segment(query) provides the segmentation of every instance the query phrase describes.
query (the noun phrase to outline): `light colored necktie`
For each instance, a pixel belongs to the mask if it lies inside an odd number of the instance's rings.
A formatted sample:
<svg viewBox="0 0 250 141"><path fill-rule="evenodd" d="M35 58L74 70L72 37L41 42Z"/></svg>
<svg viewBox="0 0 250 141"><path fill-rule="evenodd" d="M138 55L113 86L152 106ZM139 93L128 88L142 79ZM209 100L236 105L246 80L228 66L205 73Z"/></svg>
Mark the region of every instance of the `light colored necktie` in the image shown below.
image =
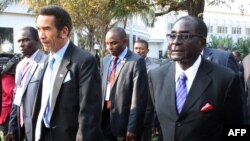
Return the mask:
<svg viewBox="0 0 250 141"><path fill-rule="evenodd" d="M49 92L47 102L43 118L44 120L45 125L49 127L50 120L51 116L50 114L51 108L50 99L51 95ZM48 71L47 75L50 81L49 84L50 88L53 87L51 83L51 78L53 77L52 75L53 69L53 65L55 61L55 59L53 58L49 61L47 71ZM51 90L48 91L51 92Z"/></svg>
<svg viewBox="0 0 250 141"><path fill-rule="evenodd" d="M184 72L182 73L181 73L178 79L178 82L176 94L176 104L178 112L179 113L180 113L186 100L187 94L187 89L186 82L187 78Z"/></svg>

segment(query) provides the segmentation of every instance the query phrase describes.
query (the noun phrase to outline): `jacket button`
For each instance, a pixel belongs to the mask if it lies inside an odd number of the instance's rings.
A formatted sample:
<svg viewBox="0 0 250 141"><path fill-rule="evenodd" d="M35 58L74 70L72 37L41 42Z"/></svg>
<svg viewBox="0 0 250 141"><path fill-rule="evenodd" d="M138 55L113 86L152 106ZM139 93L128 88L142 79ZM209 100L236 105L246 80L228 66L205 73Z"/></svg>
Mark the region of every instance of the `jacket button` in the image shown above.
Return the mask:
<svg viewBox="0 0 250 141"><path fill-rule="evenodd" d="M182 126L181 122L177 122L176 125L178 126Z"/></svg>

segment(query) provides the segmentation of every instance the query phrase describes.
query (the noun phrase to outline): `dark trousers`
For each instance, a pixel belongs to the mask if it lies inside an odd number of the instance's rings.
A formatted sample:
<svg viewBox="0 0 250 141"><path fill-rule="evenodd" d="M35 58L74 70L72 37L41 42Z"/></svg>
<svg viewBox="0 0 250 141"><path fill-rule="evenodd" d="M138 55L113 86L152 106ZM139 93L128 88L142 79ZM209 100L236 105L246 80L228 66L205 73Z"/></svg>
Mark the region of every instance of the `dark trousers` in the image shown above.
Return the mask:
<svg viewBox="0 0 250 141"><path fill-rule="evenodd" d="M105 108L103 109L102 118L102 129L104 137L104 141L118 141L117 137L114 136L111 129L110 122L110 109L108 109L104 106Z"/></svg>
<svg viewBox="0 0 250 141"><path fill-rule="evenodd" d="M102 113L102 129L104 137L104 141L126 141L126 137L117 137L114 135L113 135L110 124L110 109L107 109L105 106ZM141 135L137 135L137 139L134 141L140 141L141 139Z"/></svg>
<svg viewBox="0 0 250 141"><path fill-rule="evenodd" d="M42 120L43 125L42 123L42 132L40 141L53 141L52 136L52 132L51 128L47 128Z"/></svg>

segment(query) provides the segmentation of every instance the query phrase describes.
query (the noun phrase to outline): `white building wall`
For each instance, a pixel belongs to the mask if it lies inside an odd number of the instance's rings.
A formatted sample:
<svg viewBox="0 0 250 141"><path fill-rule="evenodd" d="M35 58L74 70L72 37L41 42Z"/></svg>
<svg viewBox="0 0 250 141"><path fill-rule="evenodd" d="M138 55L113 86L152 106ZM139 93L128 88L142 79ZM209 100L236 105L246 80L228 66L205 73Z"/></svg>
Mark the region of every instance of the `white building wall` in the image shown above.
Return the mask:
<svg viewBox="0 0 250 141"><path fill-rule="evenodd" d="M17 45L17 33L20 28L24 26L31 26L35 27L35 19L33 15L26 13L28 12L28 8L26 6L22 5L13 5L9 7L2 13L0 13L0 27L4 27L13 28L13 38L14 46L13 44L14 50L15 54L16 53L20 52Z"/></svg>

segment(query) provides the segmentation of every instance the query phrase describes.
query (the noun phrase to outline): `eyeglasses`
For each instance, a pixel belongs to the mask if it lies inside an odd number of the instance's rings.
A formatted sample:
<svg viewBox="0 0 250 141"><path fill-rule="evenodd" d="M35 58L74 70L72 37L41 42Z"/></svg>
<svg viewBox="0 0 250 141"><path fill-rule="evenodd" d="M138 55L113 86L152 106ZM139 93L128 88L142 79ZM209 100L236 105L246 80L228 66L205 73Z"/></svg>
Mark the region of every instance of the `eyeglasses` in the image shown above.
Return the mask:
<svg viewBox="0 0 250 141"><path fill-rule="evenodd" d="M198 34L177 34L179 35L175 34L168 34L166 35L168 40L170 41L174 41L177 37L178 40L185 41L191 38L196 37L202 37L202 38L205 36Z"/></svg>

